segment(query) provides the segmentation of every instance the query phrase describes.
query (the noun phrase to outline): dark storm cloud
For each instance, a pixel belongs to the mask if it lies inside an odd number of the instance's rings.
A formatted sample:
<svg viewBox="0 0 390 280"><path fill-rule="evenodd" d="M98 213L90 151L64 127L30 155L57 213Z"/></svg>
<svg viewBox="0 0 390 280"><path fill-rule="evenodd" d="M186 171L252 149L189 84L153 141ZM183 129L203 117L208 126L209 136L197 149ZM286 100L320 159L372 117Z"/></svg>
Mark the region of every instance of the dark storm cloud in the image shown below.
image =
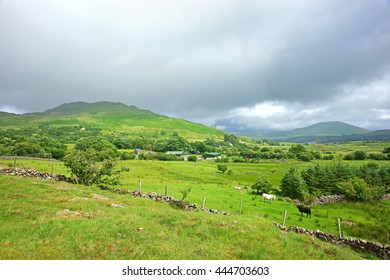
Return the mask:
<svg viewBox="0 0 390 280"><path fill-rule="evenodd" d="M262 129L280 129L309 124L316 121L339 120L375 128L385 125L390 118L389 82L390 68L390 4L386 1L343 1L339 0L317 1L252 1L248 0L182 1L169 0L109 1L0 1L0 110L17 111L40 111L69 101L118 101L170 115L212 125L233 123L243 128Z"/></svg>

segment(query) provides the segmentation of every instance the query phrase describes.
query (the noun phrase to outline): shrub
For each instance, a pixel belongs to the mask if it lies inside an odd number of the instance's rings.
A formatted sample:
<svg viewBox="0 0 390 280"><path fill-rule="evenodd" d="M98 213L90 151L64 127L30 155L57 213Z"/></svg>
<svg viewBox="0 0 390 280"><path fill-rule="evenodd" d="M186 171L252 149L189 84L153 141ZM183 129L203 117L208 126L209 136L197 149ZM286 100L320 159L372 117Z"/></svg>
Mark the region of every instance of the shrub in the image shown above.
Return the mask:
<svg viewBox="0 0 390 280"><path fill-rule="evenodd" d="M254 192L258 194L265 193L269 193L272 188L272 184L270 183L268 179L261 176L259 177L258 177L256 181L251 187L253 191Z"/></svg>
<svg viewBox="0 0 390 280"><path fill-rule="evenodd" d="M111 159L107 159L102 162L98 162L98 156L96 152L91 149L83 151L73 151L67 154L64 158L64 164L70 171L73 176L75 176L79 184L89 185L105 183L110 184L117 184L118 182L120 172L125 170L124 168L120 171L114 171L115 163Z"/></svg>
<svg viewBox="0 0 390 280"><path fill-rule="evenodd" d="M371 200L374 198L374 194L373 189L368 186L366 182L362 179L361 178L353 177L346 181L343 181L338 184L338 187L343 194L345 194L348 199L353 200L357 200L364 201Z"/></svg>
<svg viewBox="0 0 390 280"><path fill-rule="evenodd" d="M184 200L188 195L190 192L192 188L191 187L187 189L180 190L180 193L182 193L182 199L180 200L184 201Z"/></svg>
<svg viewBox="0 0 390 280"><path fill-rule="evenodd" d="M229 162L229 158L227 157L222 157L215 159L215 162L221 163L225 163Z"/></svg>
<svg viewBox="0 0 390 280"><path fill-rule="evenodd" d="M198 161L198 157L195 155L192 155L188 156L187 160L191 162L197 162Z"/></svg>
<svg viewBox="0 0 390 280"><path fill-rule="evenodd" d="M229 168L225 165L222 165L221 164L217 165L217 167L218 171L222 173L223 175L228 169Z"/></svg>

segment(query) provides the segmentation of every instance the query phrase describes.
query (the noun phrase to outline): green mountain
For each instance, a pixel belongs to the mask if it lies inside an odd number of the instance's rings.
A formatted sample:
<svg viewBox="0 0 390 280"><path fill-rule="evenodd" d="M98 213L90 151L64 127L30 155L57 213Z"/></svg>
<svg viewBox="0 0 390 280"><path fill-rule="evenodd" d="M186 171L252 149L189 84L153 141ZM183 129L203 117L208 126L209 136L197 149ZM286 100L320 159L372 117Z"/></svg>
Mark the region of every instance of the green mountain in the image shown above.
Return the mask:
<svg viewBox="0 0 390 280"><path fill-rule="evenodd" d="M294 129L290 131L283 131L260 133L253 133L246 136L259 140L262 139L267 139L273 141L279 141L298 142L302 143L307 142L322 142L319 140L329 137L342 137L348 135L355 135L360 136L365 134L370 133L370 131L362 128L345 123L336 121L331 122L322 122L308 126L308 127Z"/></svg>
<svg viewBox="0 0 390 280"><path fill-rule="evenodd" d="M315 135L319 136L330 135L343 135L362 134L370 132L370 131L362 128L345 123L336 121L331 122L322 122L315 124L311 125L307 127L295 129L290 131L289 134L293 136L304 136Z"/></svg>
<svg viewBox="0 0 390 280"><path fill-rule="evenodd" d="M87 103L85 102L73 102L63 104L59 106L40 113L30 113L18 115L14 114L0 114L0 128L7 128L37 127L42 125L57 126L76 126L100 128L105 133L119 132L135 136L152 136L156 133L160 133L165 130L166 135L170 135L175 131L181 136L191 140L211 138L222 138L224 134L222 131L199 124L193 123L182 119L172 118L154 113L148 110L139 109L135 106L129 106L122 103L106 102Z"/></svg>

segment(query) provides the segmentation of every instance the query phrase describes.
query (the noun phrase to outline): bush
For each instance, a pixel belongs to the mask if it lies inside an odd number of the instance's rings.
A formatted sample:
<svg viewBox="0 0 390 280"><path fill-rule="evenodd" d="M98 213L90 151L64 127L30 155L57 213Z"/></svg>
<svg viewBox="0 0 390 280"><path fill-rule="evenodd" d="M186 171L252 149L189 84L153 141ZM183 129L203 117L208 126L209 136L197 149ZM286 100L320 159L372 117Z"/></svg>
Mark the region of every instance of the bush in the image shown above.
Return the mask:
<svg viewBox="0 0 390 280"><path fill-rule="evenodd" d="M362 151L356 151L351 153L350 153L346 155L345 155L344 159L347 160L364 160L368 157L367 156L366 152Z"/></svg>
<svg viewBox="0 0 390 280"><path fill-rule="evenodd" d="M195 155L192 155L188 156L187 160L191 162L197 162L198 161L198 157Z"/></svg>
<svg viewBox="0 0 390 280"><path fill-rule="evenodd" d="M378 160L388 160L388 156L386 154L380 153L370 153L368 156L369 159Z"/></svg>
<svg viewBox="0 0 390 280"><path fill-rule="evenodd" d="M218 171L222 173L223 175L228 169L229 168L225 165L222 165L221 164L217 165L217 167Z"/></svg>
<svg viewBox="0 0 390 280"><path fill-rule="evenodd" d="M338 187L343 194L345 194L348 199L353 200L365 201L372 200L374 197L374 193L373 189L368 186L366 182L362 179L360 178L354 177L352 178L351 178L347 181L343 181L338 184Z"/></svg>
<svg viewBox="0 0 390 280"><path fill-rule="evenodd" d="M215 162L220 163L225 163L229 162L229 158L227 157L219 157L221 158L217 158L216 157Z"/></svg>
<svg viewBox="0 0 390 280"><path fill-rule="evenodd" d="M136 155L135 157L135 154L127 152L123 152L119 153L119 158L122 160L128 160L135 159Z"/></svg>
<svg viewBox="0 0 390 280"><path fill-rule="evenodd" d="M111 159L107 159L102 162L98 162L98 156L96 152L91 149L83 151L73 151L67 154L64 158L64 164L70 171L73 176L75 176L79 184L89 185L96 184L103 184L101 183L113 184L113 185L118 183L119 175L120 171L114 171L115 164Z"/></svg>
<svg viewBox="0 0 390 280"><path fill-rule="evenodd" d="M255 192L256 194L269 193L271 189L272 191L272 185L267 178L261 176L259 177L258 177L256 181L251 187L254 193Z"/></svg>

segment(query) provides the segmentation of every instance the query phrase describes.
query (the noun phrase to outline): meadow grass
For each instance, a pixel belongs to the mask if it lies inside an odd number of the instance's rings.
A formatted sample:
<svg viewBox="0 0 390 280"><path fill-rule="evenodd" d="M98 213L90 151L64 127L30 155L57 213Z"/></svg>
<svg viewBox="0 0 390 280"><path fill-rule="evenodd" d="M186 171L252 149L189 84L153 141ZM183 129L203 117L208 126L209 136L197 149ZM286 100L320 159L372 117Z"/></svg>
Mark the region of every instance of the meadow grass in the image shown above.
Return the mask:
<svg viewBox="0 0 390 280"><path fill-rule="evenodd" d="M306 168L310 165L330 163L321 161L307 163L296 161L266 161L257 164L239 163L226 163L232 171L231 175L219 173L217 169L218 163L211 161L189 162L172 162L129 160L120 162L118 166L122 165L128 168L128 172L122 173L121 183L118 187L129 190L138 190L141 179L141 190L146 193L153 192L164 194L167 187L167 194L178 199L182 199L182 191L191 188L190 192L185 200L202 206L203 197L207 197L205 207L227 212L238 216L242 202L242 217L263 218L270 222L282 222L284 210L287 210L286 226L294 225L316 230L316 229L338 235L337 217L343 222L342 226L345 236L358 237L373 241L388 242L387 236L390 232L390 223L388 219L390 212L390 201L356 202L351 202L323 205L312 205L312 218L303 217L293 203L278 199L272 203L262 201L261 197L252 193L250 186L255 182L257 177L263 176L269 179L274 186L278 187L285 172L292 166L298 169ZM17 160L17 168L33 168L43 172L50 172L53 167L54 173L70 175L61 162L50 162L34 160ZM0 160L0 166L13 165L13 160ZM365 163L356 161L349 164L357 165ZM241 186L241 191L235 190L235 186Z"/></svg>
<svg viewBox="0 0 390 280"><path fill-rule="evenodd" d="M173 208L164 203L101 191L95 187L72 185L68 183L0 175L0 218L1 222L0 233L0 259L116 259L230 259L359 259L366 256L359 255L347 247L340 247L322 242L312 237L299 235L292 233L284 234L274 227L270 220L255 214L223 216L200 211L185 211ZM57 214L65 209L82 214L82 216L62 216ZM112 208L111 203L122 205L124 208ZM109 199L93 199L96 194Z"/></svg>

